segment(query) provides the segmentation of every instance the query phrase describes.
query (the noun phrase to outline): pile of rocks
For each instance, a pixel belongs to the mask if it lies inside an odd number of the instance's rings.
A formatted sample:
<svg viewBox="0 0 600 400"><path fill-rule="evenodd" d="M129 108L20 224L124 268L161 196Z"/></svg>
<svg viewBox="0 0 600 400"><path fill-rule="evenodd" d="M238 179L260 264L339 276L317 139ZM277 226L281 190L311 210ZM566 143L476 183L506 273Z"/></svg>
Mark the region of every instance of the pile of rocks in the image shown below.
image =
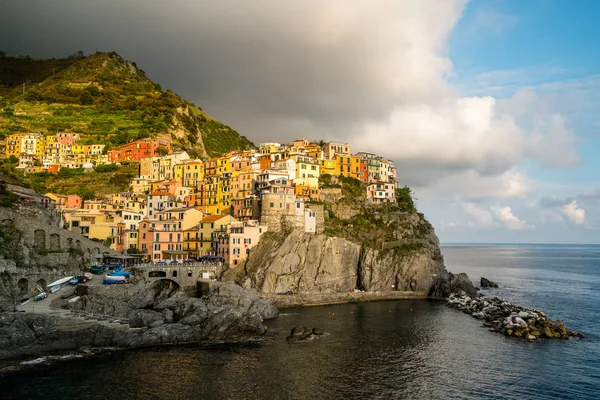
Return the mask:
<svg viewBox="0 0 600 400"><path fill-rule="evenodd" d="M483 296L470 296L462 291L457 294L450 294L447 303L449 307L458 309L478 319L485 320L484 325L491 331L498 332L508 336L514 336L533 341L541 338L554 339L567 339L572 336L582 339L586 337L582 334L566 328L562 320L550 320L542 311L521 307L496 297L489 299Z"/></svg>

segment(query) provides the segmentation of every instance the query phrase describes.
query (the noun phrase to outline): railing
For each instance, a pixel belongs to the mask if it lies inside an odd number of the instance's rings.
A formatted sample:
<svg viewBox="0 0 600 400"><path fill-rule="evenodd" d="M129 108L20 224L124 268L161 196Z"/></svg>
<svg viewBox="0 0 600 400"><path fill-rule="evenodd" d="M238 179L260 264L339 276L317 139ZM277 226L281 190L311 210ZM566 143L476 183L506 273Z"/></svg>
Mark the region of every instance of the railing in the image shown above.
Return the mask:
<svg viewBox="0 0 600 400"><path fill-rule="evenodd" d="M192 268L215 269L222 265L222 263L208 262L196 262L172 263L168 262L164 263L157 263L152 262L148 263L139 263L132 266L134 268L162 268L171 267Z"/></svg>

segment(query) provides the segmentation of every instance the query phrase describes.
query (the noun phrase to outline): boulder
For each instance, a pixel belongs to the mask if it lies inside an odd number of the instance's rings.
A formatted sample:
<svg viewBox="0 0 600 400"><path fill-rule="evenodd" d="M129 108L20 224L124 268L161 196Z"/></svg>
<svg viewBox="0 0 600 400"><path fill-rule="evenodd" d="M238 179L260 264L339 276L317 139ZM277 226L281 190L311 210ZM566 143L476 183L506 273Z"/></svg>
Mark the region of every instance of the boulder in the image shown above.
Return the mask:
<svg viewBox="0 0 600 400"><path fill-rule="evenodd" d="M480 284L481 288L487 288L491 287L494 288L498 288L498 287L497 283L494 282L487 279L483 277L481 277Z"/></svg>
<svg viewBox="0 0 600 400"><path fill-rule="evenodd" d="M289 343L297 343L305 341L309 341L314 339L323 334L314 327L311 329L304 327L295 326L291 330L290 335L285 339Z"/></svg>
<svg viewBox="0 0 600 400"><path fill-rule="evenodd" d="M450 280L450 289L452 293L458 293L461 291L465 292L468 296L477 296L477 292L472 282L466 273L460 273L458 274L452 274Z"/></svg>

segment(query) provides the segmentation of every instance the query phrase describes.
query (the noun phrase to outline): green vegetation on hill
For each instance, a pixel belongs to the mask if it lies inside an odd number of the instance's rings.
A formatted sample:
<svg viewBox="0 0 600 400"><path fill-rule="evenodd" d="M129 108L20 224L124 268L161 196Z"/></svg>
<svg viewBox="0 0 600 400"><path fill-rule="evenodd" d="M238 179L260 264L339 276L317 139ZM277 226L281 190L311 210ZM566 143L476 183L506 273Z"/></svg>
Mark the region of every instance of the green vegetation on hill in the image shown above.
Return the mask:
<svg viewBox="0 0 600 400"><path fill-rule="evenodd" d="M21 176L22 181L31 188L42 194L49 192L61 194L78 194L84 199L93 199L97 195L108 194L127 190L132 179L138 175L139 163L132 162L130 163L123 163L119 166L112 164L98 167L96 170L87 172L80 168L75 169L65 168L60 169L58 173L54 174L45 172L25 175Z"/></svg>
<svg viewBox="0 0 600 400"><path fill-rule="evenodd" d="M97 53L87 57L72 56L66 59L39 60L26 57L3 57L0 69L0 141L9 134L19 132L33 132L54 133L60 131L79 133L84 144L98 143L107 145L107 149L116 148L132 140L149 137L159 137L172 140L175 146L187 151L192 157L216 156L228 151L254 148L253 143L236 131L216 120L191 103L169 90L163 91L159 85L151 81L136 64L125 60L115 53Z"/></svg>

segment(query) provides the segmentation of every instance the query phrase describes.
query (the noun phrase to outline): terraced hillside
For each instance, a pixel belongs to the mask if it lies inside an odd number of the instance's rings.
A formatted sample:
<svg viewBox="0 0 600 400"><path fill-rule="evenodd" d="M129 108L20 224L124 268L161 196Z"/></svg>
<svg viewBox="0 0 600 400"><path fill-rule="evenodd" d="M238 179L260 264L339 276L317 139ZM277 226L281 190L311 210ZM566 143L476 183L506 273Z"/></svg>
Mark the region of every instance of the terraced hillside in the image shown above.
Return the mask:
<svg viewBox="0 0 600 400"><path fill-rule="evenodd" d="M97 143L106 145L108 150L133 140L149 137L158 137L172 140L175 146L187 151L194 157L216 156L231 150L253 148L254 144L231 128L212 118L198 107L169 90L165 91L132 62L126 60L114 53L99 53L86 57L73 56L65 59L42 60L25 57L0 57L0 140L3 146L6 135L19 132L75 132L80 134L83 144Z"/></svg>

